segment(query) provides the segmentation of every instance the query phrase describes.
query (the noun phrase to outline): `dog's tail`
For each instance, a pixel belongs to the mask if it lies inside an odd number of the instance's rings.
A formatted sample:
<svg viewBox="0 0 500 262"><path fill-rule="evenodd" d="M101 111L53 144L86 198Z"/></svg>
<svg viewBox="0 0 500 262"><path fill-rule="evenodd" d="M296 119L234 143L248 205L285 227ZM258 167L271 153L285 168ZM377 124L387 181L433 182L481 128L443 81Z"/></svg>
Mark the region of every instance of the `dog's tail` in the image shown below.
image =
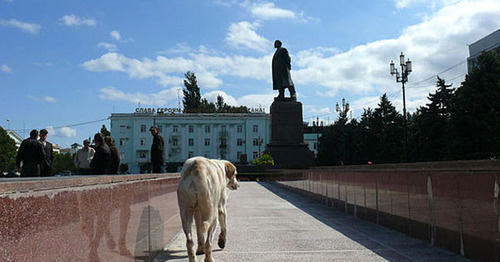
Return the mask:
<svg viewBox="0 0 500 262"><path fill-rule="evenodd" d="M196 189L197 203L198 212L200 212L201 226L200 230L205 238L211 224L213 224L215 217L215 211L210 200L212 199L210 188L214 185L210 185L210 182L204 174L207 170L205 168L202 163L199 162L194 164L196 167L194 171L193 181Z"/></svg>

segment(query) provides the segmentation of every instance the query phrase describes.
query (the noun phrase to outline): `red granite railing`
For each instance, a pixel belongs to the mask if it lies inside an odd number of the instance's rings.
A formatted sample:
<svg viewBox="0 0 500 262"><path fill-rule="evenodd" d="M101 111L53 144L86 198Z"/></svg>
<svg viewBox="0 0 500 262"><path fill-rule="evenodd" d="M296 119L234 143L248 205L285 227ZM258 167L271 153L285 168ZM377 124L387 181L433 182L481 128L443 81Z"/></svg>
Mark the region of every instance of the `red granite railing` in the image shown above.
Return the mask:
<svg viewBox="0 0 500 262"><path fill-rule="evenodd" d="M5 179L0 182L0 261L150 261L181 229L177 203L176 190L179 179L179 174L148 174L146 175L100 176L28 179Z"/></svg>
<svg viewBox="0 0 500 262"><path fill-rule="evenodd" d="M302 179L291 181L281 181L280 184L308 195L334 208L385 226L391 227L412 236L461 254L467 257L484 261L496 261L500 260L499 229L500 225L499 212L499 188L500 160L491 161L465 161L392 165L374 165L318 168L303 171Z"/></svg>

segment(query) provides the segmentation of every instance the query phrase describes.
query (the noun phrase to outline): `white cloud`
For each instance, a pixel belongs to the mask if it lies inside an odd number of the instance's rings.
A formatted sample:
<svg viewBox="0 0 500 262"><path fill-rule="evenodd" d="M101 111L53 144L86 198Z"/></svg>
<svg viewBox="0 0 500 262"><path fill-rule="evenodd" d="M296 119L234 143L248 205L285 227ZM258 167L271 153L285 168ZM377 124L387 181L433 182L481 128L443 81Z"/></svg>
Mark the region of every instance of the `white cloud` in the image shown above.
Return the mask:
<svg viewBox="0 0 500 262"><path fill-rule="evenodd" d="M415 25L404 28L400 36L393 39L384 39L358 46L344 52L333 47L315 47L304 50L291 50L292 60L292 77L299 92L307 87L313 89L319 96L336 96L340 91L347 96L351 95L366 96L373 101L352 101L351 107L359 109L376 106L379 97L384 93L393 94L402 88L389 73L389 64L391 60L397 60L401 51L413 61L413 71L409 78L406 92L408 108L415 108L414 104L421 103L432 89L436 81L433 76L454 65L458 66L440 75L444 80L455 79L455 87L459 85L460 77L467 72L465 60L468 56L467 44L472 43L496 30L500 27L500 6L497 0L484 0L480 1L466 1L445 6ZM189 53L171 57L159 56L154 59L145 58L141 59L128 58L122 54L108 53L96 59L87 61L83 65L87 70L100 72L109 71L119 71L127 73L131 78L146 79L156 79L161 86L181 85L184 72L195 71L201 88L217 88L223 85L224 76L262 81L271 83L271 67L272 53L259 56L227 55L215 52L205 53L192 49ZM257 95L235 98L239 104L256 106L255 101L265 106L272 102L273 93L269 95ZM393 104L399 108L399 101ZM247 22L250 29L253 24ZM418 84L422 79L429 79Z"/></svg>
<svg viewBox="0 0 500 262"><path fill-rule="evenodd" d="M107 49L108 52L114 52L118 51L118 49L116 45L114 44L109 43L105 42L100 42L98 45L98 47L101 47Z"/></svg>
<svg viewBox="0 0 500 262"><path fill-rule="evenodd" d="M69 15L66 15L60 18L60 21L67 26L79 26L83 25L88 26L96 26L97 23L95 19L91 18L82 18L73 14Z"/></svg>
<svg viewBox="0 0 500 262"><path fill-rule="evenodd" d="M270 2L266 3L254 3L249 7L250 11L253 15L257 17L265 20L278 19L293 19L297 18L296 14L292 11L276 7L273 3Z"/></svg>
<svg viewBox="0 0 500 262"><path fill-rule="evenodd" d="M29 23L21 21L15 19L11 19L9 20L0 20L0 26L11 27L15 28L20 29L25 32L27 32L33 34L38 34L41 28L41 26L37 24L33 23Z"/></svg>
<svg viewBox="0 0 500 262"><path fill-rule="evenodd" d="M68 127L63 127L55 129L54 128L53 126L49 126L45 128L48 130L49 134L50 135L58 137L69 138L76 137L76 130L72 128Z"/></svg>
<svg viewBox="0 0 500 262"><path fill-rule="evenodd" d="M121 90L117 89L113 87L105 87L100 90L99 98L103 100L112 100L110 101L118 100L130 102L135 104L140 103L142 105L161 106L165 106L170 102L178 100L177 94L177 90L181 87L176 87L168 89L163 90L157 93L142 93L138 92L132 93L127 93Z"/></svg>
<svg viewBox="0 0 500 262"><path fill-rule="evenodd" d="M56 134L57 136L70 138L72 137L76 137L76 130L69 127L62 127L58 129L57 128Z"/></svg>
<svg viewBox="0 0 500 262"><path fill-rule="evenodd" d="M43 96L39 97L33 96L28 96L28 98L34 101L40 101L50 103L56 103L57 101L57 99L51 96Z"/></svg>
<svg viewBox="0 0 500 262"><path fill-rule="evenodd" d="M110 36L114 39L118 41L122 40L121 39L121 36L119 32L115 30L111 32L110 31Z"/></svg>
<svg viewBox="0 0 500 262"><path fill-rule="evenodd" d="M415 5L421 4L425 4L429 5L434 8L436 8L436 5L442 6L443 5L449 5L454 4L461 1L462 0L394 0L395 3L397 8L400 9L408 8Z"/></svg>
<svg viewBox="0 0 500 262"><path fill-rule="evenodd" d="M240 49L249 49L261 52L265 52L273 47L270 41L262 36L261 36L255 32L259 24L243 21L238 23L234 23L230 25L228 35L226 36L226 40L232 47Z"/></svg>
<svg viewBox="0 0 500 262"><path fill-rule="evenodd" d="M0 67L0 70L5 73L12 73L12 69L7 65L6 64L2 64Z"/></svg>
<svg viewBox="0 0 500 262"><path fill-rule="evenodd" d="M239 105L237 101L233 96L229 95L225 92L224 91L216 90L217 91L213 91L203 94L202 96L210 102L212 102L216 103L217 102L217 98L220 94L224 99L224 102L229 105L232 106L237 106Z"/></svg>
<svg viewBox="0 0 500 262"><path fill-rule="evenodd" d="M239 5L249 10L251 14L255 17L260 20L268 20L283 19L287 19L300 22L305 23L312 21L318 21L317 18L310 17L306 17L303 11L297 12L275 6L275 4L271 2L261 2L251 3L247 1L243 1Z"/></svg>

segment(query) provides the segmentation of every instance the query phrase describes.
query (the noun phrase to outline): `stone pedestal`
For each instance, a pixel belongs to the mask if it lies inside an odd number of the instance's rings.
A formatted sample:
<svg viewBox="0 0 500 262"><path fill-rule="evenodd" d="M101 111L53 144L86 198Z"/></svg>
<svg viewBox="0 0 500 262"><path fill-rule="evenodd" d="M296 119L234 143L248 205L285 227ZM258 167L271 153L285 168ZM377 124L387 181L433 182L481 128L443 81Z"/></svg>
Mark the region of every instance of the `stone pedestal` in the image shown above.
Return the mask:
<svg viewBox="0 0 500 262"><path fill-rule="evenodd" d="M275 99L270 108L271 120L271 141L266 147L266 151L273 157L275 164L284 167L305 167L314 165L314 153L310 151L307 145L303 140L303 128L302 107L301 103L292 98L287 98L279 100Z"/></svg>

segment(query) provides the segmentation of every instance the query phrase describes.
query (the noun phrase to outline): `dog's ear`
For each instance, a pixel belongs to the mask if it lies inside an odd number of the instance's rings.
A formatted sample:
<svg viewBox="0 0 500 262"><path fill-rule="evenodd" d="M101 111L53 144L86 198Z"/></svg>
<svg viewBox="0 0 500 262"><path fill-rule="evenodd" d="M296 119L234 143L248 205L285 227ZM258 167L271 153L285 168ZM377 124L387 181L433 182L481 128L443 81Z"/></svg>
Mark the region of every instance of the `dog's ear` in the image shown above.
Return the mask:
<svg viewBox="0 0 500 262"><path fill-rule="evenodd" d="M227 161L225 161L225 169L227 178L232 179L233 175L234 177L236 173L236 168L231 162Z"/></svg>

